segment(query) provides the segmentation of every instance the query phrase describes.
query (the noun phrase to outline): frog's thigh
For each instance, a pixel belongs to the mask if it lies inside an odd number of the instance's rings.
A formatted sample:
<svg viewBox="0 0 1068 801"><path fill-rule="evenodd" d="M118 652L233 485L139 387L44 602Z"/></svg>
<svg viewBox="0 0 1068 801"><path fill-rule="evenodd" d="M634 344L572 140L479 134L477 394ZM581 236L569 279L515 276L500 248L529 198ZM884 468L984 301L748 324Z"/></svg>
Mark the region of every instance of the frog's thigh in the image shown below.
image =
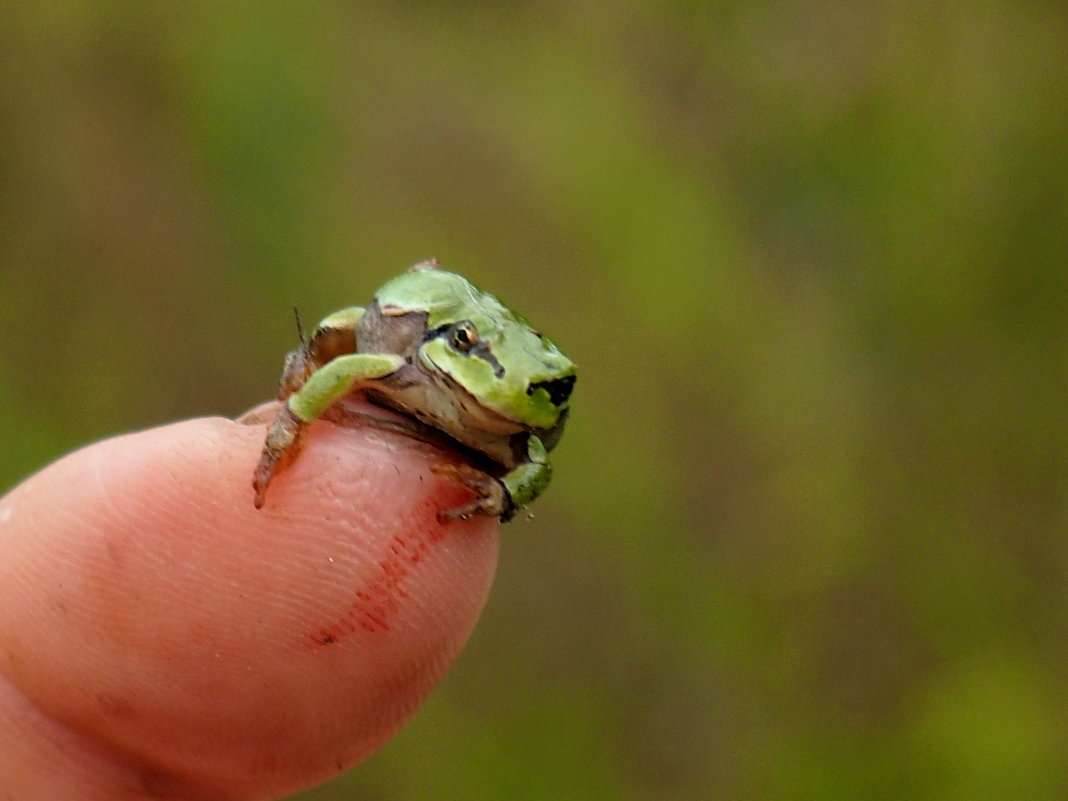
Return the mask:
<svg viewBox="0 0 1068 801"><path fill-rule="evenodd" d="M357 353L339 356L314 372L299 390L288 399L288 404L292 412L303 421L308 422L318 417L326 408L360 382L384 377L394 372L404 364L404 358L389 354L367 354Z"/></svg>

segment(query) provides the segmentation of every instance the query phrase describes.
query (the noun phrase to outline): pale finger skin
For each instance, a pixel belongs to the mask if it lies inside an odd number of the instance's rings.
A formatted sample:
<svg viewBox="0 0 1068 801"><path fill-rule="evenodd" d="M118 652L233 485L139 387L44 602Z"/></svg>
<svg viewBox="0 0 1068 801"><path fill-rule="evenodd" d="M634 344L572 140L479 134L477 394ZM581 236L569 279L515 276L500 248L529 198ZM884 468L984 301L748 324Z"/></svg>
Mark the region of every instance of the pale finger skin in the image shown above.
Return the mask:
<svg viewBox="0 0 1068 801"><path fill-rule="evenodd" d="M266 426L203 418L105 441L69 455L0 498L0 798L24 799L271 799L320 782L371 754L411 715L465 643L488 595L496 563L499 525L490 517L440 523L436 513L470 500L464 489L430 471L443 454L402 435L315 423L301 457L272 483L264 509L253 509L251 480Z"/></svg>

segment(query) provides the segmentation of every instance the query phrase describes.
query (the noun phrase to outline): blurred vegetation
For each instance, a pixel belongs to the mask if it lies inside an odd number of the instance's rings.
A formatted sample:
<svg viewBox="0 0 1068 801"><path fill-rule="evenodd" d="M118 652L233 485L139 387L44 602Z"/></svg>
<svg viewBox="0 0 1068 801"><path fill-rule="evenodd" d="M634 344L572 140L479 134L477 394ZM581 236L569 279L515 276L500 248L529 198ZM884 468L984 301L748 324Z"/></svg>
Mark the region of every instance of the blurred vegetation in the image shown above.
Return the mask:
<svg viewBox="0 0 1068 801"><path fill-rule="evenodd" d="M558 480L530 521L508 526L494 595L466 652L424 709L390 745L360 768L301 799L1037 799L1068 796L1068 492L1068 10L1050 2L578 3L7 3L0 21L0 421L3 487L89 440L194 414L236 414L272 393L283 353L294 344L290 306L310 318L366 298L384 278L431 254L520 307L581 365L571 426L557 454Z"/></svg>

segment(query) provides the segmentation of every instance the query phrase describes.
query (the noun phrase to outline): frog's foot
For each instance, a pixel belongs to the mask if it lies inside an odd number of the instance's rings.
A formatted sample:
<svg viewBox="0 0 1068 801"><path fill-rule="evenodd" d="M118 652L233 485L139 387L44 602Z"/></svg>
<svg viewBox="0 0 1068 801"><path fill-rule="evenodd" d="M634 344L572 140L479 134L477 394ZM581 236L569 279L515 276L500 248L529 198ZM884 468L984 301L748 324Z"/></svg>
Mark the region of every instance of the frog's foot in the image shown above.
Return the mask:
<svg viewBox="0 0 1068 801"><path fill-rule="evenodd" d="M504 523L514 514L514 506L503 485L496 479L477 469L467 465L441 462L430 467L433 473L455 480L474 494L474 499L468 503L458 507L439 511L438 516L439 521L465 520L476 514L499 518Z"/></svg>
<svg viewBox="0 0 1068 801"><path fill-rule="evenodd" d="M304 432L307 425L290 410L286 404L281 406L273 423L268 432L259 461L254 472L252 485L255 493L254 505L258 510L264 505L267 488L274 476L286 468L296 458L303 446Z"/></svg>

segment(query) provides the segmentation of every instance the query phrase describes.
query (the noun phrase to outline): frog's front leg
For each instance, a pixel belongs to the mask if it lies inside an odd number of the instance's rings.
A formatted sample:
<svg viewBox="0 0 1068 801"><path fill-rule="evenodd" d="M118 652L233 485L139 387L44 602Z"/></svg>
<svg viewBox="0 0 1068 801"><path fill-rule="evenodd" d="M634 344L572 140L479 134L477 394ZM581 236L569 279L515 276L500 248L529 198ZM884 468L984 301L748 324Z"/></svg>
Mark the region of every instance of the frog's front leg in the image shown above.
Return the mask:
<svg viewBox="0 0 1068 801"><path fill-rule="evenodd" d="M501 481L508 493L514 508L520 508L531 503L544 492L550 483L552 476L552 468L546 448L538 437L531 435L527 442L527 461L520 464L502 477Z"/></svg>
<svg viewBox="0 0 1068 801"><path fill-rule="evenodd" d="M470 466L447 463L435 466L434 472L452 478L470 490L476 497L464 506L439 512L439 517L445 520L464 519L476 514L498 517L502 523L512 518L518 509L534 501L549 485L552 475L552 469L546 449L538 437L530 435L526 444L526 459L498 480Z"/></svg>
<svg viewBox="0 0 1068 801"><path fill-rule="evenodd" d="M254 472L253 485L255 493L254 504L257 509L263 506L267 487L275 475L285 469L301 452L305 428L333 403L346 394L359 388L362 383L372 382L394 373L406 363L402 357L390 354L349 353L335 358L311 374L299 389L288 397L278 413L267 435L259 462Z"/></svg>

